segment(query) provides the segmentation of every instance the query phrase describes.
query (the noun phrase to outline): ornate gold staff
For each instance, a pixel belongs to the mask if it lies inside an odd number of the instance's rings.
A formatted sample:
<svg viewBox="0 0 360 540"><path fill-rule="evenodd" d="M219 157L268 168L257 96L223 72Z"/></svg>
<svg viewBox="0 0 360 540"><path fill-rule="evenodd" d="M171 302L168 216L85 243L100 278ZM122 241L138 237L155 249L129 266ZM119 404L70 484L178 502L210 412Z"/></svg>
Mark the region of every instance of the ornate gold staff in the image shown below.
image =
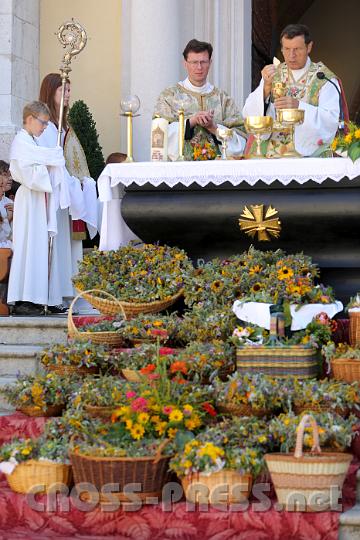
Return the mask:
<svg viewBox="0 0 360 540"><path fill-rule="evenodd" d="M60 26L56 35L58 38L65 51L60 68L60 75L62 80L60 109L59 113L58 126L57 147L61 145L61 138L63 121L64 105L64 98L66 82L69 78L69 74L72 70L70 66L72 59L82 51L87 42L87 34L83 27L72 19L72 20L64 23ZM53 235L49 238L48 261L48 291L50 284L50 278L52 261L53 247ZM47 315L48 309L48 305L44 305L44 309L45 315Z"/></svg>

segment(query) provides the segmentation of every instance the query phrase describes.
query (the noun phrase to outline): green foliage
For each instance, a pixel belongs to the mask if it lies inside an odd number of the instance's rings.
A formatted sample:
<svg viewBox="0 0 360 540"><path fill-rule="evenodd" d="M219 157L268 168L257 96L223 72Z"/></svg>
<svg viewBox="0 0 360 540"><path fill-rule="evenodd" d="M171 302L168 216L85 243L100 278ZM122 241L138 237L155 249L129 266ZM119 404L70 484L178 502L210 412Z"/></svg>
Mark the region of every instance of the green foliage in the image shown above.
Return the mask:
<svg viewBox="0 0 360 540"><path fill-rule="evenodd" d="M96 128L96 124L86 104L81 100L77 100L72 106L68 115L68 122L74 130L84 150L91 177L97 180L105 165L102 149L98 140L98 134Z"/></svg>

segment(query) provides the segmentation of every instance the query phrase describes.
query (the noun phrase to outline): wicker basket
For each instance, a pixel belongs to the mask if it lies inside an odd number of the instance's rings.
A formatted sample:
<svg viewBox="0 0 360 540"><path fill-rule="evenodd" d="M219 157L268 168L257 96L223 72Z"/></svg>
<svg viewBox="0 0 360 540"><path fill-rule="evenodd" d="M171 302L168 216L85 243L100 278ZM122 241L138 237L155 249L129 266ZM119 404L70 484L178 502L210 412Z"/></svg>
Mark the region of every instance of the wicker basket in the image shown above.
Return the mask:
<svg viewBox="0 0 360 540"><path fill-rule="evenodd" d="M352 455L336 452L327 452L322 454L319 445L318 427L312 415L305 415L299 424L294 454L276 453L264 455L274 485L278 501L287 511L327 511L333 509L331 503L338 503L331 500L331 491L335 488L341 489L352 459ZM311 453L302 454L303 441L305 426L309 420L312 426L314 443Z"/></svg>
<svg viewBox="0 0 360 540"><path fill-rule="evenodd" d="M114 347L119 347L123 345L124 341L121 335L116 331L93 332L89 331L81 332L76 326L73 319L73 308L76 302L79 298L84 297L88 294L94 292L102 294L111 298L114 303L118 304L120 314L126 319L124 311L119 301L114 296L107 292L96 289L92 289L79 293L73 300L69 308L68 317L68 333L69 337L77 341L89 341L98 344L108 345Z"/></svg>
<svg viewBox="0 0 360 540"><path fill-rule="evenodd" d="M194 473L181 478L182 485L187 501L200 504L232 504L244 502L250 495L252 484L252 475L242 474L232 470L224 469L209 475L201 473Z"/></svg>
<svg viewBox="0 0 360 540"><path fill-rule="evenodd" d="M317 403L319 404L294 405L293 410L296 415L299 415L305 412L320 413L326 412L335 413L343 417L347 417L350 412L348 408L338 408L340 407L333 408L329 405L322 403Z"/></svg>
<svg viewBox="0 0 360 540"><path fill-rule="evenodd" d="M281 347L268 347L260 346L238 347L236 352L237 358L237 371L244 373L263 373L273 377L277 377L282 378L290 376L295 376L301 378L314 378L318 375L319 369L319 361L316 349L303 347L298 345L293 346Z"/></svg>
<svg viewBox="0 0 360 540"><path fill-rule="evenodd" d="M44 407L34 406L36 405L16 407L18 408L16 410L28 416L35 417L52 417L61 416L62 412L66 406L65 404L60 404L58 405L51 405Z"/></svg>
<svg viewBox="0 0 360 540"><path fill-rule="evenodd" d="M60 375L71 375L75 374L85 376L93 374L97 374L99 372L99 368L94 366L95 367L88 367L84 366L80 367L72 365L65 365L49 364L44 367L49 371L55 372Z"/></svg>
<svg viewBox="0 0 360 540"><path fill-rule="evenodd" d="M100 496L100 502L106 503L111 501L111 496L115 496L120 501L130 501L130 495L123 491L128 484L139 483L141 486L141 490L136 492L136 496L147 504L153 496L159 500L161 499L162 489L168 478L168 468L170 457L161 454L167 440L160 445L156 456L136 458L102 457L88 456L80 453L70 452L70 457L73 468L74 479L76 484L84 482L92 484L97 490ZM120 487L118 492L113 492L107 496L102 491L103 487L107 484L116 484ZM78 496L83 500L87 500L91 498L91 493L84 492Z"/></svg>
<svg viewBox="0 0 360 540"><path fill-rule="evenodd" d="M360 347L360 311L353 311L349 308L349 320L350 318L349 327L349 337L350 345L353 347Z"/></svg>
<svg viewBox="0 0 360 540"><path fill-rule="evenodd" d="M132 382L138 383L143 381L143 378L138 370L129 369L125 368L127 369L122 369L121 372L123 376L127 381Z"/></svg>
<svg viewBox="0 0 360 540"><path fill-rule="evenodd" d="M131 318L141 313L155 313L166 309L175 303L183 294L184 290L182 289L168 299L151 302L135 302L116 301L116 302L98 297L86 292L83 293L83 297L94 307L104 314L109 315L114 315L122 312L119 305L120 304L123 311L124 311L127 318Z"/></svg>
<svg viewBox="0 0 360 540"><path fill-rule="evenodd" d="M341 358L331 359L331 368L333 376L336 379L348 382L349 383L356 382L360 382L360 360L352 359Z"/></svg>
<svg viewBox="0 0 360 540"><path fill-rule="evenodd" d="M72 471L70 465L63 464L46 461L28 460L28 461L18 464L12 473L6 476L10 488L15 492L25 494L29 492L34 486L41 486L41 493L42 492L48 492L54 484L59 483L64 484L69 486L72 482ZM36 490L38 494L40 491Z"/></svg>
<svg viewBox="0 0 360 540"><path fill-rule="evenodd" d="M85 405L84 408L87 413L91 416L95 418L107 418L111 417L112 413L119 407L113 406L99 406Z"/></svg>
<svg viewBox="0 0 360 540"><path fill-rule="evenodd" d="M260 418L268 416L270 414L268 410L264 409L256 409L252 408L249 404L242 404L234 405L230 403L217 403L217 409L222 413L240 417L245 416L254 416Z"/></svg>

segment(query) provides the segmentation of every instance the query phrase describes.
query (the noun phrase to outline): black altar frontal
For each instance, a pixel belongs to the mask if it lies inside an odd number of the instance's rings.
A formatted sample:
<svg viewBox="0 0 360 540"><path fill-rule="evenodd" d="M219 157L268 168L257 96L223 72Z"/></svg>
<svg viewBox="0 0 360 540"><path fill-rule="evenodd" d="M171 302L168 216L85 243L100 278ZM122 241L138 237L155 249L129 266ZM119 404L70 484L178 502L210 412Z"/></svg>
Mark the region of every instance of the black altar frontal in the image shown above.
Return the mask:
<svg viewBox="0 0 360 540"><path fill-rule="evenodd" d="M251 244L262 250L281 248L290 253L302 251L311 256L321 269L321 281L334 287L338 299L347 302L349 296L360 289L360 166L345 158L319 159L253 160L245 161L147 164L143 163L112 166L112 170L105 169L101 179L113 185L121 184L127 187L121 205L122 217L139 238L146 242L158 242L183 247L194 260L201 259L208 260L215 257L225 258L248 249ZM252 212L255 223L259 225L254 235L250 236L240 229L239 220L244 212L248 217ZM266 213L270 207L270 218L278 217L281 229L273 235L266 232ZM261 207L264 220L255 219L254 207ZM260 241L258 236L266 237L267 241ZM264 224L265 233L259 234Z"/></svg>

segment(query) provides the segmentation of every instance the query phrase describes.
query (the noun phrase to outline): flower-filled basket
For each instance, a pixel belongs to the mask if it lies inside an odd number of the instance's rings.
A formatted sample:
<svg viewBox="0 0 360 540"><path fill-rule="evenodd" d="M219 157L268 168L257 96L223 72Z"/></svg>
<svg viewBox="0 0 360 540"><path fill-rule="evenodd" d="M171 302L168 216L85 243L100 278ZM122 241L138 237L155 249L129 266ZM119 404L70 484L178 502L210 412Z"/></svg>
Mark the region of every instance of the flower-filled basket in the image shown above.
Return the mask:
<svg viewBox="0 0 360 540"><path fill-rule="evenodd" d="M71 465L44 460L38 460L32 459L18 464L11 474L6 474L6 478L10 488L15 492L23 494L27 494L34 486L42 486L42 492L48 492L49 490L54 484L59 483L70 486L72 482L72 474Z"/></svg>
<svg viewBox="0 0 360 540"><path fill-rule="evenodd" d="M357 293L355 297L350 298L349 304L347 305L347 309L349 316L349 337L350 343L352 347L360 347L360 293Z"/></svg>
<svg viewBox="0 0 360 540"><path fill-rule="evenodd" d="M120 333L114 328L114 330L96 331L90 330L81 331L76 326L73 319L73 309L74 305L79 298L84 297L88 294L93 293L102 294L111 299L114 303L118 305L118 314L122 315L124 320L126 319L125 313L119 301L111 294L97 289L91 289L80 293L73 299L73 300L69 308L68 317L68 333L69 337L77 341L82 341L100 344L109 345L113 347L119 347L123 345L124 340ZM121 325L121 320L117 324Z"/></svg>
<svg viewBox="0 0 360 540"><path fill-rule="evenodd" d="M294 376L304 378L313 378L317 376L319 371L319 362L317 349L300 345L274 346L259 346L248 346L238 347L236 351L237 363L237 370L242 373L263 373L274 377L278 377L282 378L290 376Z"/></svg>
<svg viewBox="0 0 360 540"><path fill-rule="evenodd" d="M311 415L305 415L300 422L298 429L294 454L282 453L271 453L265 455L265 460L269 470L279 503L288 511L327 511L332 509L331 491L336 487L341 490L352 459L352 455L338 452L330 452L322 453L319 444L319 435L317 423ZM313 437L313 445L310 453L303 453L303 440L306 426L310 421Z"/></svg>
<svg viewBox="0 0 360 540"><path fill-rule="evenodd" d="M125 488L128 484L139 483L141 486L141 491L137 492L137 496L144 502L150 497L157 497L161 499L162 489L168 477L168 472L170 456L166 456L161 453L168 441L164 440L158 447L156 454L152 456L142 457L101 457L94 455L87 455L79 450L74 446L70 453L70 457L73 469L75 484L83 482L92 484L100 493L100 501L110 501L102 491L103 487L107 484L115 484L119 486L119 491L111 493L120 501L130 502L130 496L125 492ZM92 495L85 492L80 495L83 500L87 500Z"/></svg>
<svg viewBox="0 0 360 540"><path fill-rule="evenodd" d="M248 499L251 492L253 478L251 474L243 474L237 471L228 469L224 469L210 474L201 472L189 474L181 479L182 485L187 501L200 504L234 504L243 502Z"/></svg>
<svg viewBox="0 0 360 540"><path fill-rule="evenodd" d="M354 348L344 344L339 344L336 348L333 343L326 347L329 349L331 371L334 378L348 383L359 382L360 384L360 347Z"/></svg>
<svg viewBox="0 0 360 540"><path fill-rule="evenodd" d="M75 375L85 376L91 374L96 374L102 366L106 367L109 359L110 355L107 349L100 345L94 344L90 342L75 342L77 341L66 344L55 344L44 350L39 353L41 364L47 370L62 375Z"/></svg>
<svg viewBox="0 0 360 540"><path fill-rule="evenodd" d="M191 270L192 265L185 252L175 247L146 244L136 247L130 244L115 251L104 252L96 250L85 256L79 267L79 274L73 278L75 287L80 291L97 288L109 292L119 300L128 319L140 313L154 313L169 308L183 293L184 276ZM119 313L119 304L112 300L104 299L91 293L85 293L84 298L102 313L112 315Z"/></svg>

